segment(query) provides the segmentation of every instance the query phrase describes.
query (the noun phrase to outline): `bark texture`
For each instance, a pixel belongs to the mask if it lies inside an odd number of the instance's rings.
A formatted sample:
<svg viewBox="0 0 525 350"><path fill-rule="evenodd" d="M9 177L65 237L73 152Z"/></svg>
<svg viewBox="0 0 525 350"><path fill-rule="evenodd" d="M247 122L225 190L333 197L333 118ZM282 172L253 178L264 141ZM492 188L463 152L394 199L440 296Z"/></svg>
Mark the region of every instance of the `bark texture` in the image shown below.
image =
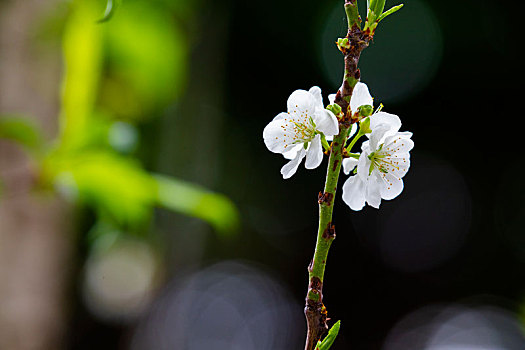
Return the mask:
<svg viewBox="0 0 525 350"><path fill-rule="evenodd" d="M60 349L64 331L64 293L71 247L66 231L67 223L67 207L52 195L37 194L33 189L37 173L35 164L19 145L0 139L0 179L3 188L0 194L0 349L20 350L39 349ZM57 6L57 1L41 0L13 0L0 2L0 115L19 114L32 118L44 131L47 138L55 136L57 127L58 97L61 61L59 45L51 50L44 50L37 45L37 37L42 14L49 13Z"/></svg>

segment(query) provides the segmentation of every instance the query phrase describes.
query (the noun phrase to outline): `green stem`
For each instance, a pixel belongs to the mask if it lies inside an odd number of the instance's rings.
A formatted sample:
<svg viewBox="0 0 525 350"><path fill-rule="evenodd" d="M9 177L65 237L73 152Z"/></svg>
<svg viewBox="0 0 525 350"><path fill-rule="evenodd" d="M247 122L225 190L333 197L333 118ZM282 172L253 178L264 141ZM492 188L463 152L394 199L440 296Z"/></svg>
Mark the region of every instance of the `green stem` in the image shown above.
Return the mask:
<svg viewBox="0 0 525 350"><path fill-rule="evenodd" d="M329 249L335 237L335 229L332 223L332 214L339 174L349 130L356 121L352 119L352 112L349 107L349 102L355 86L361 76L357 66L361 52L366 48L372 38L369 34L361 31L359 23L356 0L345 0L345 8L349 22L347 37L349 45L340 48L344 56L345 68L342 87L336 94L335 103L340 106L343 115L339 122L339 133L332 142L326 178L324 192L319 194L319 223L314 257L308 269L309 273L309 285L306 299L305 314L307 321L307 336L305 350L314 350L318 341L328 328L326 323L327 317L326 309L323 303L322 292L326 263ZM350 144L349 151L358 138L362 136L360 132Z"/></svg>
<svg viewBox="0 0 525 350"><path fill-rule="evenodd" d="M353 138L351 142L346 149L346 151L350 153L350 152L352 148L359 139L364 135L366 134L362 133L361 134L361 130L359 130L358 134Z"/></svg>
<svg viewBox="0 0 525 350"><path fill-rule="evenodd" d="M335 237L335 230L332 224L332 217L334 200L343 157L343 152L347 137L349 127L340 127L339 133L332 142L324 191L319 197L319 222L317 238L314 257L309 268L309 286L305 311L308 323L308 332L305 350L313 350L315 345L326 328L326 311L322 301L322 288L324 277L324 273L329 249Z"/></svg>

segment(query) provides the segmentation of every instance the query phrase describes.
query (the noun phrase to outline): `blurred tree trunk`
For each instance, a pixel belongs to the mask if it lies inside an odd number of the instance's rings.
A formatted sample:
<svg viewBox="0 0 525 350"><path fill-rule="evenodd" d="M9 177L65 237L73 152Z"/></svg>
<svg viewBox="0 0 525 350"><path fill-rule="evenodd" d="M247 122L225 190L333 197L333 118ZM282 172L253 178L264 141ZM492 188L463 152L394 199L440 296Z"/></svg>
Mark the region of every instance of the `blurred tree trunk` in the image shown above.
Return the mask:
<svg viewBox="0 0 525 350"><path fill-rule="evenodd" d="M64 333L64 291L71 249L71 241L66 233L66 206L51 195L44 196L33 191L35 172L34 164L19 146L0 139L0 179L3 188L0 194L0 349L18 350L33 349L60 349ZM48 138L56 134L60 67L60 50L52 50L43 54L42 49L35 44L39 20L43 13L48 13L57 5L57 1L13 0L0 2L0 115L11 114L22 114L34 119L37 125L41 126Z"/></svg>

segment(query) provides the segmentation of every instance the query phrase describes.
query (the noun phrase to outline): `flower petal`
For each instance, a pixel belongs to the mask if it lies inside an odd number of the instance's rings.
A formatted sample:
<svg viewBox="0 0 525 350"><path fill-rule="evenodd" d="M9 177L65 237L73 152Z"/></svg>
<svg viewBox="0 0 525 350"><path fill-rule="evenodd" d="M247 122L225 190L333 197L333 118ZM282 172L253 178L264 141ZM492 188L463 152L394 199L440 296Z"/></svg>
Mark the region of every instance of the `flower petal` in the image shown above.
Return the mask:
<svg viewBox="0 0 525 350"><path fill-rule="evenodd" d="M323 108L322 109L318 108L313 116L313 119L316 125L316 129L326 135L330 136L337 135L339 132L338 122L337 119L333 113Z"/></svg>
<svg viewBox="0 0 525 350"><path fill-rule="evenodd" d="M411 133L404 132L406 133L397 133L393 135L386 137L384 143L384 148L385 152L394 153L406 153L410 151L414 146L414 142L410 139Z"/></svg>
<svg viewBox="0 0 525 350"><path fill-rule="evenodd" d="M358 163L358 159L352 158L346 158L342 160L343 169L344 173L348 175L357 165Z"/></svg>
<svg viewBox="0 0 525 350"><path fill-rule="evenodd" d="M403 153L398 155L397 154L393 157L386 157L382 160L383 166L387 173L393 174L395 176L399 178L403 178L407 173L410 166L410 157L409 153Z"/></svg>
<svg viewBox="0 0 525 350"><path fill-rule="evenodd" d="M379 112L371 115L370 118L370 127L372 131L380 124L385 124L389 126L390 130L386 134L387 136L392 135L399 131L401 126L401 122L400 118L396 115L383 112Z"/></svg>
<svg viewBox="0 0 525 350"><path fill-rule="evenodd" d="M359 107L365 105L369 105L373 106L373 99L369 92L367 85L359 81L355 86L353 90L350 102L350 108L353 113L357 112Z"/></svg>
<svg viewBox="0 0 525 350"><path fill-rule="evenodd" d="M288 117L289 114L285 112L282 112L280 113L275 117L274 118L272 121L282 120Z"/></svg>
<svg viewBox="0 0 525 350"><path fill-rule="evenodd" d="M369 136L370 146L371 151L374 152L378 149L381 143L384 138L386 133L390 131L390 126L386 124L379 124L374 128Z"/></svg>
<svg viewBox="0 0 525 350"><path fill-rule="evenodd" d="M385 174L381 173L381 176L383 180L383 183L381 187L381 197L387 200L390 200L398 196L402 191L404 186L403 182L401 178L394 175L395 174L389 173Z"/></svg>
<svg viewBox="0 0 525 350"><path fill-rule="evenodd" d="M276 153L282 153L287 150L288 147L285 128L286 122L282 119L277 119L279 115L265 127L263 131L263 136L265 144L270 151Z"/></svg>
<svg viewBox="0 0 525 350"><path fill-rule="evenodd" d="M297 152L301 149L299 148L303 148L303 145L301 144L293 147L287 151L282 153L284 157L285 158L291 160L295 158L297 154Z"/></svg>
<svg viewBox="0 0 525 350"><path fill-rule="evenodd" d="M316 104L315 98L312 94L307 91L303 90L297 90L292 93L288 99L287 104L288 111L291 115L312 114L315 112L315 108Z"/></svg>
<svg viewBox="0 0 525 350"><path fill-rule="evenodd" d="M377 171L374 171L372 175L370 176L368 181L366 185L366 202L371 206L377 209L379 208L381 201L381 190L383 186L383 182L380 176Z"/></svg>
<svg viewBox="0 0 525 350"><path fill-rule="evenodd" d="M366 182L369 175L369 171L371 163L371 162L368 157L369 153L363 148L363 151L360 156L358 162L357 169L357 173L361 180Z"/></svg>
<svg viewBox="0 0 525 350"><path fill-rule="evenodd" d="M306 151L302 147L297 153L296 157L281 168L281 173L284 179L288 179L289 178L296 173L298 167L301 161L304 157L306 153Z"/></svg>
<svg viewBox="0 0 525 350"><path fill-rule="evenodd" d="M343 191L342 198L345 203L353 210L358 211L364 207L365 203L365 183L357 176L352 176L347 179L343 185L342 190Z"/></svg>
<svg viewBox="0 0 525 350"><path fill-rule="evenodd" d="M322 148L321 139L320 135L316 135L314 139L312 140L308 149L306 153L306 157L305 166L308 169L312 169L316 168L321 164L323 157L323 153Z"/></svg>
<svg viewBox="0 0 525 350"><path fill-rule="evenodd" d="M321 90L318 86L313 86L315 87L310 88L308 92L313 96L317 107L324 108L324 106L322 97Z"/></svg>

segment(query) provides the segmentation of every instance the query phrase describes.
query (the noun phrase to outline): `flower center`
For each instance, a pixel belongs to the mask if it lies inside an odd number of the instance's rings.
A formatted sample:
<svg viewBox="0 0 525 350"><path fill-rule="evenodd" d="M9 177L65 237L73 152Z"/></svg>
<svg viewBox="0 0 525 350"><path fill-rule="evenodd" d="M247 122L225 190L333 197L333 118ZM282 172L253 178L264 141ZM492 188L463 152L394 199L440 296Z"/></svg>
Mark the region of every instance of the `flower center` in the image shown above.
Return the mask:
<svg viewBox="0 0 525 350"><path fill-rule="evenodd" d="M291 144L297 144L309 142L313 140L317 133L316 126L312 118L307 113L302 113L298 118L284 119L287 123L286 127L290 131L291 135Z"/></svg>
<svg viewBox="0 0 525 350"><path fill-rule="evenodd" d="M397 162L393 162L391 158L392 154L385 151L381 152L384 145L385 144L381 144L377 151L371 153L368 157L371 162L369 170L369 176L375 168L376 169L385 174L389 172L389 170L395 170L393 169L399 170L400 168Z"/></svg>

